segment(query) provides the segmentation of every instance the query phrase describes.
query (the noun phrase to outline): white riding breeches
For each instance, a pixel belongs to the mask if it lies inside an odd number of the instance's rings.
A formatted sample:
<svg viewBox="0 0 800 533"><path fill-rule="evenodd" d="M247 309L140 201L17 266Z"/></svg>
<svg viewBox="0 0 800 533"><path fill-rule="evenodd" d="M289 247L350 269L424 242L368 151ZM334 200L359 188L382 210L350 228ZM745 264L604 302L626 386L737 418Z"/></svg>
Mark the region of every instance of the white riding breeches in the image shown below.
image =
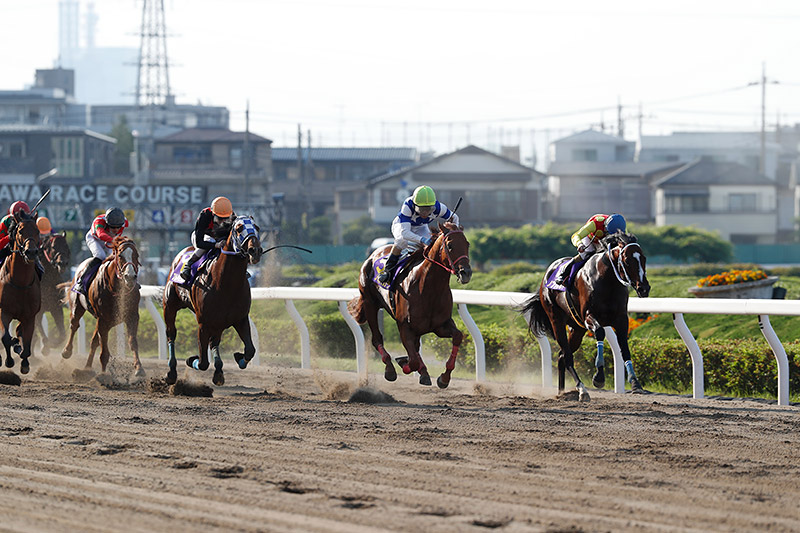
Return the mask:
<svg viewBox="0 0 800 533"><path fill-rule="evenodd" d="M595 245L590 236L587 236L582 239L581 243L584 247L583 252L579 252L582 260L586 260L590 256L596 251Z"/></svg>
<svg viewBox="0 0 800 533"><path fill-rule="evenodd" d="M93 257L103 260L111 254L112 249L108 247L106 242L94 236L91 232L87 232L85 239L88 248L92 254Z"/></svg>
<svg viewBox="0 0 800 533"><path fill-rule="evenodd" d="M392 234L395 240L395 245L402 250L409 248L418 248L422 247L421 239L431 237L431 232L427 224L416 226L412 226L408 223L402 223L396 218L392 224L391 228Z"/></svg>

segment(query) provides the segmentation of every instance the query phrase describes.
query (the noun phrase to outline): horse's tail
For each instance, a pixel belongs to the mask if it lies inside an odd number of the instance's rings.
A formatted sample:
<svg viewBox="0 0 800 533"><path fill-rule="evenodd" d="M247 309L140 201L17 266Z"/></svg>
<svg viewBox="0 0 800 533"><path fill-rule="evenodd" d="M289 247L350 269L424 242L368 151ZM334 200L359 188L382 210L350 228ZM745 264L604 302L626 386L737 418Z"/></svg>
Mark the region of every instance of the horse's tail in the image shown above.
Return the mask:
<svg viewBox="0 0 800 533"><path fill-rule="evenodd" d="M522 307L521 312L526 318L529 326L529 330L536 336L542 336L546 335L553 338L554 334L550 320L541 302L540 295L537 290Z"/></svg>
<svg viewBox="0 0 800 533"><path fill-rule="evenodd" d="M351 315L356 321L357 323L362 324L366 322L366 315L364 307L363 293L348 302L348 310Z"/></svg>
<svg viewBox="0 0 800 533"><path fill-rule="evenodd" d="M55 286L61 295L60 302L68 306L70 302L69 301L69 290L72 285L72 280L67 282L61 283Z"/></svg>

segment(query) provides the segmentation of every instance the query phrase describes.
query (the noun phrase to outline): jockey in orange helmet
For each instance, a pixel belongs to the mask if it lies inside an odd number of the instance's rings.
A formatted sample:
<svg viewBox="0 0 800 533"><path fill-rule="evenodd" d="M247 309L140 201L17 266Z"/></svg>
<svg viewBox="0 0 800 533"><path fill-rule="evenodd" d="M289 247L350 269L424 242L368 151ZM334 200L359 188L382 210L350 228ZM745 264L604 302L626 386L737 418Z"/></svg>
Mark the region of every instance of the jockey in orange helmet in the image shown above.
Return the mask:
<svg viewBox="0 0 800 533"><path fill-rule="evenodd" d="M195 248L194 253L186 260L179 275L183 278L183 286L190 286L192 281L191 266L208 251L214 248L222 249L230 233L235 216L232 208L232 204L228 198L220 196L213 200L210 207L203 209L197 217L195 227L191 237L192 244Z"/></svg>
<svg viewBox="0 0 800 533"><path fill-rule="evenodd" d="M587 260L596 250L596 244L605 236L610 235L619 231L626 232L626 222L623 216L619 214L606 215L602 214L595 214L577 231L572 235L571 240L572 244L577 247L579 253L564 264L555 280L556 283L563 285L574 263L580 260Z"/></svg>

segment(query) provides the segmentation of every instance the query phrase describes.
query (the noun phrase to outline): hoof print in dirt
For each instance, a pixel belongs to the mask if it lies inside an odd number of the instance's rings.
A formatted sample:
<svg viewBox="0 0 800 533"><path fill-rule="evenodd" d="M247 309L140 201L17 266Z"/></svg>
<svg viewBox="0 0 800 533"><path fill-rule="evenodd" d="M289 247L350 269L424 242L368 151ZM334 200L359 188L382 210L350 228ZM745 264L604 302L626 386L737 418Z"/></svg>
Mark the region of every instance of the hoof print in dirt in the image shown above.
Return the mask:
<svg viewBox="0 0 800 533"><path fill-rule="evenodd" d="M579 401L580 394L578 390L571 390L569 391L565 391L559 394L557 397L559 400L568 401Z"/></svg>
<svg viewBox="0 0 800 533"><path fill-rule="evenodd" d="M73 380L80 383L87 382L94 378L96 374L93 370L89 369L79 369L77 368L73 370L72 375Z"/></svg>
<svg viewBox="0 0 800 533"><path fill-rule="evenodd" d="M397 403L397 400L389 394L382 391L366 387L359 387L349 397L348 402L353 403L365 403L369 404L392 403Z"/></svg>
<svg viewBox="0 0 800 533"><path fill-rule="evenodd" d="M0 371L0 385L4 385L21 386L21 379L16 373L9 371Z"/></svg>

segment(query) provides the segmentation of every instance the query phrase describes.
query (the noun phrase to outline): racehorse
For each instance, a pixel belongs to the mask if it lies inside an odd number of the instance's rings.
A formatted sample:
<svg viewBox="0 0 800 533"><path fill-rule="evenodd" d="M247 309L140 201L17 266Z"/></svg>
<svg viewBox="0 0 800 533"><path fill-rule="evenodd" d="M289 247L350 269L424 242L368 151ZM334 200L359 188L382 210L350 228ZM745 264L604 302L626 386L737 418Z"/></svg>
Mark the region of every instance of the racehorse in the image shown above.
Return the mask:
<svg viewBox="0 0 800 533"><path fill-rule="evenodd" d="M568 258L557 259L548 268L541 283L539 291L530 298L523 307L523 313L529 313L529 329L536 335L546 335L555 338L560 348L558 360L558 389L560 395L565 387L565 369L569 371L576 383L580 401L589 401L589 396L574 367L573 354L578 350L587 331L592 331L597 343L596 372L592 384L601 389L605 382L603 359L604 326L610 326L615 330L633 393L645 393L634 374L628 342L628 287L632 286L639 297L647 297L651 287L646 276L646 258L635 235L619 232L602 239L600 250L589 258L566 290L553 282L559 268Z"/></svg>
<svg viewBox="0 0 800 533"><path fill-rule="evenodd" d="M172 281L173 274L180 271L181 262L194 248L190 246L178 253L171 265L171 275L164 288L163 305L169 356L168 364L169 368L165 381L173 385L177 380L175 348L176 329L175 320L178 310L187 308L195 312L198 325L198 344L199 354L186 358L186 364L193 369L204 371L209 367L208 349L210 344L213 353L215 370L212 380L216 386L224 385L223 363L219 351L222 334L228 327L234 327L244 344L244 353L236 352L234 358L240 368L244 369L255 354L255 347L252 341L249 318L251 302L250 286L247 280L247 265L259 263L263 251L260 246L259 229L250 216L238 216L233 222L231 230L219 256L213 259L197 277L189 289Z"/></svg>
<svg viewBox="0 0 800 533"><path fill-rule="evenodd" d="M443 338L452 338L452 350L445 366L445 370L436 381L439 388L446 388L449 384L463 335L452 320L453 300L449 284L451 274L455 274L460 284L468 284L472 274L468 253L469 244L461 227L447 222L441 226L433 244L414 253L421 254L422 262L413 267L405 278L401 279L404 274L399 267L394 284L396 288L393 296L377 282L376 263L389 253L390 246L381 247L374 251L362 266L359 279L359 296L349 302L349 311L358 323L368 322L372 335L372 344L379 353L385 365L384 377L388 381L396 381L397 375L390 355L383 346L383 337L378 326L378 310L383 308L395 319L402 343L409 355L396 358L405 375L415 371L419 373L419 384L432 385L429 373L419 353L421 335L432 332ZM413 255L410 259L412 265L415 259Z"/></svg>
<svg viewBox="0 0 800 533"><path fill-rule="evenodd" d="M12 233L12 253L5 261L0 272L0 319L3 329L2 342L6 352L5 365L10 368L15 364L10 354L12 346L21 358L21 373L27 374L30 368L28 359L31 355L31 344L36 316L41 306L41 285L36 270L35 262L39 252L40 241L39 232L34 216L25 218L17 224ZM13 339L9 331L10 322L14 319L19 321Z"/></svg>
<svg viewBox="0 0 800 533"><path fill-rule="evenodd" d="M138 283L139 255L134 241L126 236L116 236L112 242L113 252L103 262L88 287L86 295L80 294L69 288L65 301L70 306L70 332L68 341L62 352L62 357L68 358L72 355L74 334L79 327L81 318L87 310L97 319L97 325L91 340L90 352L85 367L91 369L96 348L100 346L100 362L104 373L110 359L108 343L108 333L111 328L124 322L128 336L128 343L133 355L135 376L140 377L145 375L139 358L137 337L139 320L140 287ZM73 286L83 277L86 267L90 264L91 258L81 263L69 287Z"/></svg>
<svg viewBox="0 0 800 533"><path fill-rule="evenodd" d="M63 281L63 275L69 266L71 254L69 245L66 238L66 234L62 232L51 236L41 245L39 257L44 268L44 273L41 281L42 305L41 314L36 321L36 330L41 335L43 347L43 353L47 353L49 347L64 341L65 331L62 308L62 302L63 290L57 286ZM49 312L58 331L58 337L54 339L46 335L42 326L41 317Z"/></svg>

